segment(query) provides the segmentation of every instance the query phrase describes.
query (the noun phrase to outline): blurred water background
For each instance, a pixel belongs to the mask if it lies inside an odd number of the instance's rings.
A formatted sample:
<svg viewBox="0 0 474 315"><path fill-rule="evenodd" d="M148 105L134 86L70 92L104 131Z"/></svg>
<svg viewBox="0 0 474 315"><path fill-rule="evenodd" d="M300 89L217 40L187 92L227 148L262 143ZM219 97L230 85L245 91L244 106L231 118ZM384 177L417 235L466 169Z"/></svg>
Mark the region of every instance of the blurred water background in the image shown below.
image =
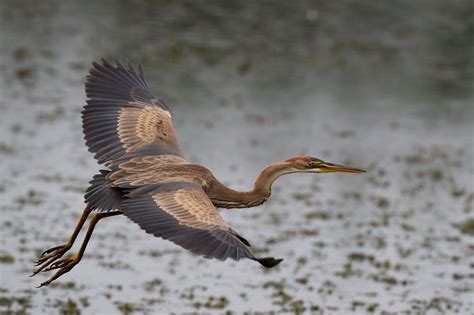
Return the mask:
<svg viewBox="0 0 474 315"><path fill-rule="evenodd" d="M22 1L4 0L0 2L0 212L0 313L5 314L111 314L280 312L326 314L469 314L474 312L474 153L473 62L474 6L472 1L247 1ZM367 175L295 175L278 179L269 202L257 209L222 211L222 215L253 244L257 252L286 258L280 267L267 272L251 262L211 261L194 256L168 242L147 235L125 218L112 218L99 224L83 260L75 269L48 288L33 289L43 278L27 278L40 251L66 241L83 207L82 194L98 168L82 139L80 112L85 101L83 85L90 63L103 57L141 62L153 92L167 100L175 118L175 126L187 159L208 166L222 181L238 189L248 189L264 165L302 153L368 170Z"/></svg>

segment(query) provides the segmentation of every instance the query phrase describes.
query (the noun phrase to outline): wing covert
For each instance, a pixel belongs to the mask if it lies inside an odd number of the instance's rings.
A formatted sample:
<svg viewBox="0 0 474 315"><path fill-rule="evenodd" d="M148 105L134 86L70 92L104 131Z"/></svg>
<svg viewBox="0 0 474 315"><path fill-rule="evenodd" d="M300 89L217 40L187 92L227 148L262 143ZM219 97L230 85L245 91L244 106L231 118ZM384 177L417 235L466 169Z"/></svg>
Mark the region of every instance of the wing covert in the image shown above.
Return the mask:
<svg viewBox="0 0 474 315"><path fill-rule="evenodd" d="M159 185L152 191L138 196L134 196L122 203L121 209L123 213L148 233L169 240L182 247L207 258L215 258L221 260L229 258L236 260L247 258L257 260L249 249L249 243L235 232L222 218L214 207L211 201L199 185L181 182Z"/></svg>
<svg viewBox="0 0 474 315"><path fill-rule="evenodd" d="M144 77L141 65L136 69L129 64L127 69L117 61L115 66L103 59L102 64L94 63L86 80L87 103L82 113L83 128L86 144L100 164L115 164L118 160L123 161L138 156L168 154L182 156L176 134L173 126L170 112L164 101L158 98L154 98Z"/></svg>

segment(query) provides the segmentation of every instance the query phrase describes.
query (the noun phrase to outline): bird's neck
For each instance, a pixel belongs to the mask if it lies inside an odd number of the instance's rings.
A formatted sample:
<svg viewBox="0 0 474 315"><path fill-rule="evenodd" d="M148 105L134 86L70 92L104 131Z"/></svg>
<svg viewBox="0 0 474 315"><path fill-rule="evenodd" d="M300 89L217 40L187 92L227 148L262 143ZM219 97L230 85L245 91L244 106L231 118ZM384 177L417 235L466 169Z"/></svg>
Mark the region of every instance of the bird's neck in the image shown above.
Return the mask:
<svg viewBox="0 0 474 315"><path fill-rule="evenodd" d="M247 191L237 191L230 188L217 181L207 192L213 203L216 207L227 208L245 208L257 206L265 202L271 194L271 188L274 181L279 177L285 174L293 173L294 172L288 164L282 162L278 162L268 166L260 173L255 182L253 190Z"/></svg>

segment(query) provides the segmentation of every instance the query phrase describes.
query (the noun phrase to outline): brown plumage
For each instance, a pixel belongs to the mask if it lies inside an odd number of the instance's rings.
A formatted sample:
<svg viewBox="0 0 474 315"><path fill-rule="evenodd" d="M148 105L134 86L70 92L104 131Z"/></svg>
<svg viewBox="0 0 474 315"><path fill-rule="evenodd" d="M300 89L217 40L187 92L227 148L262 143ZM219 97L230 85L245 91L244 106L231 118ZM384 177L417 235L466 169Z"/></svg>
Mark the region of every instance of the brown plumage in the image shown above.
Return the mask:
<svg viewBox="0 0 474 315"><path fill-rule="evenodd" d="M136 69L129 64L127 68L118 62L114 65L102 59L102 64L94 63L86 80L87 103L82 116L86 144L97 160L107 168L92 178L85 196L86 207L73 233L67 243L47 250L40 257L33 275L41 271L60 270L40 286L47 285L71 269L80 261L97 222L104 217L124 214L148 233L171 241L201 256L222 260L248 258L257 261L265 267L273 267L282 261L271 257L256 258L250 249L250 243L230 227L217 212L216 207L229 208L244 208L260 205L270 196L272 183L281 175L298 172L346 172L357 173L361 170L330 164L309 156L298 156L269 165L259 175L252 190L247 192L239 192L225 186L205 167L190 163L183 157L172 122L170 111L163 100L152 95L140 66ZM78 254L67 259L59 260L71 247L88 216L95 211Z"/></svg>

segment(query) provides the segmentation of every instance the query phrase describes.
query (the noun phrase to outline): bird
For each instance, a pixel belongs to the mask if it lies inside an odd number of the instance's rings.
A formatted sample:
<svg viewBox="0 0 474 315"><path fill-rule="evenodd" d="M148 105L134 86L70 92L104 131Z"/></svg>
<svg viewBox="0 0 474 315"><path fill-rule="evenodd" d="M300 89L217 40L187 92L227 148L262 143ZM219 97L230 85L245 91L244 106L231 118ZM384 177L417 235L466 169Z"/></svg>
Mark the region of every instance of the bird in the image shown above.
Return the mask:
<svg viewBox="0 0 474 315"><path fill-rule="evenodd" d="M236 191L220 182L207 167L187 161L183 155L173 124L173 117L164 99L153 95L147 82L141 64L135 65L130 61L122 62L103 59L98 62L93 62L85 81L86 103L82 112L82 126L86 145L102 169L92 178L84 196L86 206L73 232L64 244L45 250L38 259L32 276L42 272L58 270L38 287L45 287L69 271L80 262L97 223L102 219L118 215L124 215L146 232L160 238L168 240L200 256L211 259L225 260L229 258L237 261L244 258L253 260L268 268L278 265L283 260L272 257L259 258L252 252L250 242L233 229L220 215L216 208L247 208L262 205L270 196L273 182L280 176L293 173L324 173L333 172L360 173L364 170L329 163L315 157L298 155L269 165L257 176L253 189L249 191ZM84 225L91 215L85 236L77 254L61 259L71 248Z"/></svg>

